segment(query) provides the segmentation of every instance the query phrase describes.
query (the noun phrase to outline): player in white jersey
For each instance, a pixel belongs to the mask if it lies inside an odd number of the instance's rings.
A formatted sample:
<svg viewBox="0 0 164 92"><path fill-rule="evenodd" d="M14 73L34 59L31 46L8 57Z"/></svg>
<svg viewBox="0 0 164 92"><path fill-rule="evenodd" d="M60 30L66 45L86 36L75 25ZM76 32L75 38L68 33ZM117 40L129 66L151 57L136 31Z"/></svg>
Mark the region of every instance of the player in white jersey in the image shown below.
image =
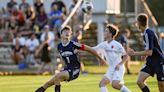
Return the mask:
<svg viewBox="0 0 164 92"><path fill-rule="evenodd" d="M116 89L121 91L122 92L131 92L125 85L124 87L123 81L124 83L124 79L123 79L125 71L124 64L127 60L127 56L128 57L125 51L125 50L122 45L118 42L114 40L118 33L118 28L115 26L111 24L109 24L106 26L105 35L106 41L103 42L94 47L92 47L98 51L103 51L103 53L107 61L106 63L110 65L110 66L107 71L106 73L100 82L99 87L100 85L100 92L108 92L107 88L107 84L111 83L112 87Z"/></svg>

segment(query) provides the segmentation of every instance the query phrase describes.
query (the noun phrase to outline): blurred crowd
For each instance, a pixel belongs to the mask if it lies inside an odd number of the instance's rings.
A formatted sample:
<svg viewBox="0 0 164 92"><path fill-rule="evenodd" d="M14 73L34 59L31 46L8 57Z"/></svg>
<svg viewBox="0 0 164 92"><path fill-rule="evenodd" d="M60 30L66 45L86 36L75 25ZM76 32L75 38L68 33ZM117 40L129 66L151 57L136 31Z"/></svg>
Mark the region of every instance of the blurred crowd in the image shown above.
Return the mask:
<svg viewBox="0 0 164 92"><path fill-rule="evenodd" d="M40 57L43 62L47 63L51 62L50 57L48 56L44 56L49 53L53 52L53 48L55 48L55 43L60 37L60 32L59 34L60 28L61 26L64 21L77 2L79 0L72 0L72 4L70 5L69 9L67 9L65 4L60 0L54 0L51 4L50 6L44 6L43 0L33 0L35 1L32 5L27 2L27 0L22 0L20 4L18 4L17 0L11 0L2 8L0 8L0 43L5 42L11 42L12 44L12 48L11 57L13 61L13 63L18 64L22 63L20 62L25 62L29 64L38 64L37 60L34 58L39 57ZM79 29L78 26L82 24L79 23L82 23L81 16L82 13L75 13L75 14L72 19L73 20L77 20L73 22L75 23L69 23L76 26L74 30ZM50 7L50 12L46 11L45 7ZM46 40L47 44L44 44ZM81 11L76 11L79 12ZM69 21L72 22L74 21Z"/></svg>

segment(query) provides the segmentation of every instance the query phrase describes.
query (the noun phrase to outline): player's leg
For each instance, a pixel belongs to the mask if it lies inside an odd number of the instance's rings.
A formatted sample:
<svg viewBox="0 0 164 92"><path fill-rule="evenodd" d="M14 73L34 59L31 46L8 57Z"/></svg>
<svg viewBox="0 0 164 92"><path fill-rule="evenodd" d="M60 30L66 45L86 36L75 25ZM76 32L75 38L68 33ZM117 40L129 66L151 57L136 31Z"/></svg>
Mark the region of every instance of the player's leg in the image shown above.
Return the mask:
<svg viewBox="0 0 164 92"><path fill-rule="evenodd" d="M145 92L150 92L150 91L146 84L145 85L145 80L151 75L145 72L141 71L139 74L137 81L137 84L142 91Z"/></svg>
<svg viewBox="0 0 164 92"><path fill-rule="evenodd" d="M159 92L164 92L164 62L163 61L156 64L158 65L155 65L155 72L156 70L158 84Z"/></svg>
<svg viewBox="0 0 164 92"><path fill-rule="evenodd" d="M125 62L125 66L126 68L127 74L131 74L130 69L130 56L128 56L128 60Z"/></svg>
<svg viewBox="0 0 164 92"><path fill-rule="evenodd" d="M124 82L124 76L125 70L124 66L120 66L119 70L115 70L114 75L113 73L112 83L112 87L116 89L121 91L122 92L132 92L123 84Z"/></svg>
<svg viewBox="0 0 164 92"><path fill-rule="evenodd" d="M118 90L121 90L121 92L131 92L125 85L121 84L119 80L113 80L112 83L112 87Z"/></svg>
<svg viewBox="0 0 164 92"><path fill-rule="evenodd" d="M38 92L43 92L48 88L53 85L57 85L55 87L55 92L60 92L60 82L65 81L63 80L68 80L69 79L69 75L68 71L63 71L59 73L58 73L55 75L41 87L35 91Z"/></svg>
<svg viewBox="0 0 164 92"><path fill-rule="evenodd" d="M100 90L100 92L108 92L106 85L110 83L109 77L108 79L105 75L100 82L99 84Z"/></svg>

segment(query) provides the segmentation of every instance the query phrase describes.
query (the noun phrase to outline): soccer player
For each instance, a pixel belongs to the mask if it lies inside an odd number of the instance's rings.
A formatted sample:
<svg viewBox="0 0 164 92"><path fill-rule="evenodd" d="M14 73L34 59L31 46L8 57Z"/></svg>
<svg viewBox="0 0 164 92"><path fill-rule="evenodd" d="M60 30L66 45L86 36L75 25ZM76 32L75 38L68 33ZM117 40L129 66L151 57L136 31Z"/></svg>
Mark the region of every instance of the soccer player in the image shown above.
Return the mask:
<svg viewBox="0 0 164 92"><path fill-rule="evenodd" d="M128 41L130 34L130 30L128 29L124 29L122 34L119 39L120 43L122 44L126 51L128 50L129 46L129 42ZM128 56L128 60L126 61L125 66L127 73L128 74L130 75L131 74L130 67L130 56Z"/></svg>
<svg viewBox="0 0 164 92"><path fill-rule="evenodd" d="M146 84L145 85L145 80L150 76L154 76L155 73L157 76L158 85L159 89L160 92L164 92L164 54L163 54L158 42L158 39L156 33L152 30L148 28L148 16L146 14L142 13L137 16L137 25L138 29L142 31L144 33L144 37L145 49L144 51L135 51L131 49L129 49L128 54L130 55L134 55L147 56L146 59L146 65L145 63L141 70L138 77L137 83L140 88L142 91L143 92L150 92L150 91Z"/></svg>
<svg viewBox="0 0 164 92"><path fill-rule="evenodd" d="M103 55L104 55L107 61L107 62L110 66L107 71L106 73L100 82L99 87L100 85L100 92L108 92L107 88L107 84L111 83L112 87L116 89L121 91L122 92L132 92L123 84L124 80L123 79L125 71L124 63L126 62L128 57L125 50L121 44L115 40L114 40L118 33L118 28L112 24L107 24L105 32L105 37L106 41L103 42L94 47L93 48L99 51L103 51Z"/></svg>
<svg viewBox="0 0 164 92"><path fill-rule="evenodd" d="M99 58L102 62L105 62L104 59L99 56L95 50L88 46L83 44L81 44L71 41L72 30L71 29L69 26L65 26L61 31L61 43L58 44L58 50L61 56L65 62L65 66L63 70L59 73L56 74L48 81L41 87L36 90L35 92L43 92L49 87L53 85L55 85L55 92L60 92L60 86L61 88L60 82L65 81L70 81L75 79L79 76L80 68L80 62L78 61L78 57L76 52L75 50L77 49L89 52L93 54Z"/></svg>

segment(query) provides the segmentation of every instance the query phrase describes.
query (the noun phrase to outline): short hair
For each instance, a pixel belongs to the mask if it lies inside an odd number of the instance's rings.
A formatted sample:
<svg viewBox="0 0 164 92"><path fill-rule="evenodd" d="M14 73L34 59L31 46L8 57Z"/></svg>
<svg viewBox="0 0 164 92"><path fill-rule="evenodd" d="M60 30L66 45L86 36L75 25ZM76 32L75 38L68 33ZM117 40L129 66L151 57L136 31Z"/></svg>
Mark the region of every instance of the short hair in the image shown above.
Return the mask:
<svg viewBox="0 0 164 92"><path fill-rule="evenodd" d="M116 37L117 36L119 31L118 27L112 24L107 24L106 27L112 34L112 37Z"/></svg>
<svg viewBox="0 0 164 92"><path fill-rule="evenodd" d="M72 30L70 26L67 25L60 30L61 35L63 31L67 29L68 30Z"/></svg>
<svg viewBox="0 0 164 92"><path fill-rule="evenodd" d="M147 27L148 22L148 18L147 14L143 13L142 13L138 15L137 20L140 24L140 25L145 27L146 25Z"/></svg>

